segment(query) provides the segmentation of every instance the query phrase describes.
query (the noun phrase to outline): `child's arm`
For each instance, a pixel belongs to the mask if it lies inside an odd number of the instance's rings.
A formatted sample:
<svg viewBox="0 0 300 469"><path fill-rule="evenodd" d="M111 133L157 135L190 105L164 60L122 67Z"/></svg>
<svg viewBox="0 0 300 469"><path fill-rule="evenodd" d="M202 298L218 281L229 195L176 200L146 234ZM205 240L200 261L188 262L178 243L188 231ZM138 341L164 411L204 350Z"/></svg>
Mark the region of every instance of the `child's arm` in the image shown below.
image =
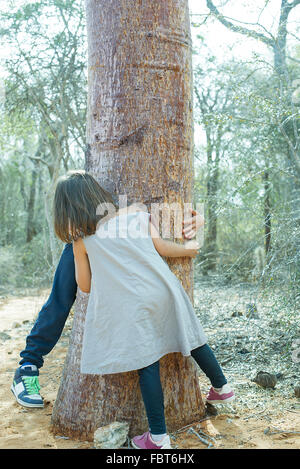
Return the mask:
<svg viewBox="0 0 300 469"><path fill-rule="evenodd" d="M81 291L86 293L90 293L91 279L91 272L90 265L86 249L82 238L79 238L75 241L73 241L73 249L75 264L75 273L76 281Z"/></svg>
<svg viewBox="0 0 300 469"><path fill-rule="evenodd" d="M195 258L198 253L200 247L197 241L189 241L184 244L175 243L175 242L162 239L160 236L158 231L154 224L149 221L150 233L154 245L156 249L161 256L168 257L182 257L186 256Z"/></svg>

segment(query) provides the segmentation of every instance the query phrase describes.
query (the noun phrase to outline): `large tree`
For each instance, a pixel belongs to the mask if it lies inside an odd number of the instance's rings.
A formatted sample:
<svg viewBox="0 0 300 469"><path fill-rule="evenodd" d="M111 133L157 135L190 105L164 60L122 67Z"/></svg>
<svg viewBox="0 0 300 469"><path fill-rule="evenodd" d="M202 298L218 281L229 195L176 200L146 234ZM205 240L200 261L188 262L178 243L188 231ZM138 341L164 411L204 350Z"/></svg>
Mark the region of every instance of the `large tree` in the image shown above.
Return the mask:
<svg viewBox="0 0 300 469"><path fill-rule="evenodd" d="M300 173L300 158L299 149L300 147L299 114L295 108L293 93L292 77L290 75L287 64L287 48L288 26L289 18L294 9L300 5L300 0L294 0L289 2L288 0L281 0L278 18L277 30L274 35L258 22L249 28L247 22L243 23L247 26L236 24L236 21L223 15L212 0L206 0L207 6L211 14L215 16L219 22L232 31L248 37L253 38L269 47L273 54L274 79L277 84L279 92L278 93L280 99L291 111L287 118L283 118L280 114L277 124L280 132L286 141L288 151L287 157L293 170L299 179ZM266 7L268 2L264 2Z"/></svg>
<svg viewBox="0 0 300 469"><path fill-rule="evenodd" d="M150 2L131 0L120 1L86 0L88 43L88 103L86 169L96 177L100 183L116 196L126 195L128 205L134 201L145 203L150 211L152 203L177 203L181 206L192 201L193 177L193 111L191 41L188 4L188 0L157 0ZM131 435L145 431L147 427L146 416L138 384L138 375L136 371L102 376L80 374L80 364L81 344L87 297L79 291L74 312L74 323L62 378L52 417L53 430L73 437L91 439L96 428L116 420L129 421ZM190 357L184 357L179 353L165 355L161 360L161 376L165 397L165 409L168 431L173 431L203 416L204 410L195 365ZM176 259L166 259L174 273L178 276L193 301L193 264L189 258ZM176 217L171 213L171 221L176 226Z"/></svg>

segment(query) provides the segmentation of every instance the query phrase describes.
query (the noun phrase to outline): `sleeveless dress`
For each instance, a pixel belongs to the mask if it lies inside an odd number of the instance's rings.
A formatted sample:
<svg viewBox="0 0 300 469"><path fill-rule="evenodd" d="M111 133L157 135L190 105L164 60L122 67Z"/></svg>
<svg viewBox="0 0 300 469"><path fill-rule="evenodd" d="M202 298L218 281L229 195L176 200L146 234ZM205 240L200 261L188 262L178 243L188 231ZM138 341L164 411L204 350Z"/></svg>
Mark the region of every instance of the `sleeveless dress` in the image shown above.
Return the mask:
<svg viewBox="0 0 300 469"><path fill-rule="evenodd" d="M95 234L83 238L88 255L92 274L91 284L84 327L80 371L86 374L109 374L136 370L152 364L168 353L181 352L183 356L190 356L190 351L206 343L207 339L189 298L180 281L157 251L153 243L149 228L150 213L141 210L118 215L99 226Z"/></svg>

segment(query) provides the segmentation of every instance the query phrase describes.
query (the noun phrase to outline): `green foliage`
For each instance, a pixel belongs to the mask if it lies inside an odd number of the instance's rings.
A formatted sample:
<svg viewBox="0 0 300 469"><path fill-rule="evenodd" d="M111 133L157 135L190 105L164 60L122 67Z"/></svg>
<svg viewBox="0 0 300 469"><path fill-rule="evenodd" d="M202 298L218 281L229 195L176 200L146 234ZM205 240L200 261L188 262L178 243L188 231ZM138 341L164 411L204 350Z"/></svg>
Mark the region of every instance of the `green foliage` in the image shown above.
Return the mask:
<svg viewBox="0 0 300 469"><path fill-rule="evenodd" d="M20 261L16 247L11 245L0 246L0 292L3 293L15 287L21 286L22 280L22 262Z"/></svg>
<svg viewBox="0 0 300 469"><path fill-rule="evenodd" d="M37 2L12 2L2 6L0 36L3 48L11 51L4 62L4 87L0 104L0 188L1 192L0 207L0 221L2 228L0 238L0 246L6 249L4 258L12 265L18 266L18 272L9 276L9 283L3 280L6 289L18 287L22 276L22 286L42 285L51 281L61 247L55 238L51 218L53 191L59 175L74 167L81 168L84 160L85 140L87 79L86 74L86 37L84 15L84 4L79 0L70 1L45 0Z"/></svg>
<svg viewBox="0 0 300 469"><path fill-rule="evenodd" d="M300 193L300 173L290 149L290 141L295 147L299 134L299 108L291 99L295 87L294 82L300 70L294 63L287 66L288 85L280 80L258 56L252 63L237 59L219 60L204 49L201 63L194 69L195 103L195 121L203 133L203 144L195 150L196 171L194 189L194 201L204 201L206 210L205 242L196 264L198 274L206 274L208 265L210 275L221 276L231 281L252 282L267 289L282 288L282 304L287 301L294 305L298 304L299 277ZM257 253L259 249L264 253L264 263L258 267ZM216 227L213 233L212 217L216 220ZM270 233L265 230L269 221ZM270 244L266 253L267 240ZM210 240L214 232L216 238ZM213 256L215 263L210 263Z"/></svg>
<svg viewBox="0 0 300 469"><path fill-rule="evenodd" d="M32 287L47 287L51 284L53 277L53 272L51 264L51 257L45 248L45 234L39 233L33 240L20 246L6 245L0 247L0 294L12 293L17 289Z"/></svg>
<svg viewBox="0 0 300 469"><path fill-rule="evenodd" d="M251 60L244 60L234 55L234 45L227 48L233 58L228 57L226 50L222 59L208 42L204 27L213 18L199 15L199 22L192 24L198 29L196 41L200 48L192 47L197 64L194 68L194 115L196 128L203 137L200 145L195 148L194 202L205 202L205 243L195 265L201 274L220 275L227 279L253 282L266 288L282 288L282 301L298 303L300 275L300 210L300 164L297 168L297 150L299 155L300 104L298 100L299 78L299 45L289 46L284 77L277 74L272 64L260 51L260 43L253 40ZM3 46L11 51L5 63L5 83L4 98L0 105L0 223L3 228L0 235L0 288L50 284L61 245L51 239L49 215L51 195L57 176L70 168L84 166L87 85L86 42L84 2L80 0L48 0L24 2L9 2L2 8L0 35ZM268 236L266 228L270 219L270 246L265 258L265 266L257 268L257 250L266 251ZM238 32L236 38L242 37Z"/></svg>
<svg viewBox="0 0 300 469"><path fill-rule="evenodd" d="M38 233L32 240L31 242L23 244L18 250L18 254L22 267L22 285L28 287L42 287L50 285L52 283L53 273L51 262L51 255L45 248L45 244L46 238L44 233Z"/></svg>

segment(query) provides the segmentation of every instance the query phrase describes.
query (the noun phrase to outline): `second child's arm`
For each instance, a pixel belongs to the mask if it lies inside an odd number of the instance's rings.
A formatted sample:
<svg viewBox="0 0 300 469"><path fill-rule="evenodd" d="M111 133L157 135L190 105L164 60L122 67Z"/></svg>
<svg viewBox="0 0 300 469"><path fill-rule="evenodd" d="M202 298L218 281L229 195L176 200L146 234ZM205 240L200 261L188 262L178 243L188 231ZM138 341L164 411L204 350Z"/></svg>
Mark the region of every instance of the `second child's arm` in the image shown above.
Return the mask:
<svg viewBox="0 0 300 469"><path fill-rule="evenodd" d="M182 257L186 256L195 258L200 248L198 242L193 240L189 241L184 244L180 244L172 241L162 239L160 236L158 231L154 224L149 221L149 225L150 233L154 245L156 249L161 256L168 257Z"/></svg>
<svg viewBox="0 0 300 469"><path fill-rule="evenodd" d="M91 272L90 265L87 253L82 238L79 238L75 241L73 241L73 249L75 265L75 273L76 281L79 287L82 292L89 293L91 285Z"/></svg>

